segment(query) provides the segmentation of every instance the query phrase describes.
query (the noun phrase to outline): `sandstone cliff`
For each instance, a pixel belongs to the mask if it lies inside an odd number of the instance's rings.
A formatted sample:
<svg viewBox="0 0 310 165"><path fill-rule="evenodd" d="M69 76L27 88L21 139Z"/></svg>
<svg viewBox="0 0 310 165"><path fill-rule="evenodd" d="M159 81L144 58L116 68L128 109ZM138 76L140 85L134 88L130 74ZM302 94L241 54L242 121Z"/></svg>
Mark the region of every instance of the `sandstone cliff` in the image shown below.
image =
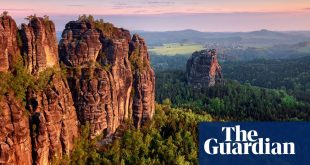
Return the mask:
<svg viewBox="0 0 310 165"><path fill-rule="evenodd" d="M13 65L17 60L17 59L20 54L17 42L18 36L18 30L15 22L10 16L4 15L0 17L0 63L1 85L0 89L1 93L0 97L0 121L1 125L0 132L0 164L32 164L32 149L30 132L29 125L29 117L27 116L27 112L23 104L21 99L16 99L13 92L7 90L9 84L8 83L9 75L12 70L13 73Z"/></svg>
<svg viewBox="0 0 310 165"><path fill-rule="evenodd" d="M84 125L87 121L90 124L92 137L104 133L109 135L114 133L120 124L124 123L125 120L132 120L138 128L147 120L151 118L154 112L154 86L155 78L153 70L150 66L149 57L145 43L143 39L136 35L131 38L129 31L114 27L110 24L97 21L83 20L69 22L63 32L59 47L60 59L68 68L68 80L73 96L79 119Z"/></svg>
<svg viewBox="0 0 310 165"><path fill-rule="evenodd" d="M17 29L15 21L9 16L3 16L1 26L3 27L0 31L2 36L1 51L5 53L0 55L2 61L4 65L1 69L4 78L11 75L11 80L8 80L9 86L0 101L1 108L0 121L6 126L1 128L0 139L0 163L9 164L49 164L53 158L61 158L63 154L69 154L73 147L73 139L78 136L78 122L72 97L66 79L63 80L59 73L60 69L58 65L58 52L56 40L56 36L54 24L50 21L46 19L35 17L31 17L28 25L22 24L21 29ZM32 81L27 79L33 79L32 86L26 86L25 83ZM17 96L17 92L28 97L21 98ZM24 63L24 67L20 66ZM42 72L41 76L38 72Z"/></svg>
<svg viewBox="0 0 310 165"><path fill-rule="evenodd" d="M205 88L213 86L217 83L219 83L223 82L223 76L222 78L221 68L218 62L217 55L217 53L215 49L211 49L213 50L203 50L198 52L194 52L187 62L187 69L186 67L187 73L187 79L188 83L194 87L199 89L201 88Z"/></svg>
<svg viewBox="0 0 310 165"><path fill-rule="evenodd" d="M6 97L2 96L0 103L0 120L1 124L0 131L0 164L32 164L32 149L30 133L29 124L29 119L26 112L27 112L23 106L21 101L17 101L10 93Z"/></svg>
<svg viewBox="0 0 310 165"><path fill-rule="evenodd" d="M53 160L60 159L65 155L69 156L74 146L74 140L78 138L81 124L89 123L91 130L91 138L101 134L112 135L119 126L130 120L138 128L153 117L154 112L155 76L150 64L146 45L143 39L136 35L131 38L129 31L115 27L111 24L103 23L102 21L86 20L70 21L63 32L62 39L58 45L56 40L55 24L46 17L42 18L30 15L28 24L22 24L19 30L11 16L3 15L0 18L0 76L3 80L0 84L0 122L4 125L0 129L0 164L51 164Z"/></svg>
<svg viewBox="0 0 310 165"><path fill-rule="evenodd" d="M55 27L54 23L47 18L41 18L33 16L30 16L30 21L28 25L24 24L21 25L20 33L22 40L22 48L21 52L24 57L25 55L25 64L28 70L33 74L44 70L49 67L53 67L54 65L58 64L58 51L56 35Z"/></svg>
<svg viewBox="0 0 310 165"><path fill-rule="evenodd" d="M133 88L133 111L134 123L136 127L138 127L148 120L152 118L155 111L155 74L150 65L150 59L144 39L140 38L138 35L134 35L130 44L130 54L129 58L133 64L133 68L135 68L133 75L134 79Z"/></svg>
<svg viewBox="0 0 310 165"><path fill-rule="evenodd" d="M11 17L7 15L4 15L0 17L0 72L5 72L9 70L9 68L13 68L12 67L11 65L16 58L19 54L18 43L18 34L17 36L18 31L17 26L15 22Z"/></svg>

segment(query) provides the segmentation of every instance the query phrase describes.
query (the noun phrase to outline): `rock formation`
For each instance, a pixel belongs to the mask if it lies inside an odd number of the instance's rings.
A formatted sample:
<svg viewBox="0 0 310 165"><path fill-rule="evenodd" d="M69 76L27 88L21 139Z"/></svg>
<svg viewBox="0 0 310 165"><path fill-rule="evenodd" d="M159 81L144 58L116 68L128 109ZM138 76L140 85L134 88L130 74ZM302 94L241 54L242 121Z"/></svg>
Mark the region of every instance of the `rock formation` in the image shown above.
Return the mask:
<svg viewBox="0 0 310 165"><path fill-rule="evenodd" d="M53 158L59 159L65 154L69 155L71 150L73 149L73 143L75 138L78 137L78 122L76 113L72 97L68 86L65 81L57 74L53 74L50 78L48 83L44 90L39 92L33 91L28 91L27 103L27 107L28 111L32 114L30 119L31 127L30 126L32 140L33 154L34 164L48 164Z"/></svg>
<svg viewBox="0 0 310 165"><path fill-rule="evenodd" d="M47 18L41 18L33 16L30 16L30 21L28 25L24 24L21 25L21 36L23 45L22 46L22 52L21 50L22 55L26 57L25 59L25 64L27 68L31 73L35 73L40 72L44 70L49 67L53 67L54 65L58 64L58 51L56 35L55 27L54 23Z"/></svg>
<svg viewBox="0 0 310 165"><path fill-rule="evenodd" d="M2 38L4 49L0 51L6 53L1 55L1 59L4 65L1 69L3 75L6 72L11 71L13 77L19 72L14 66L21 62L17 59L23 59L25 64L26 72L33 74L34 80L37 86L39 86L38 82L44 81L41 89L28 88L25 99L26 107L10 90L1 99L0 103L1 107L0 122L6 126L1 128L0 139L0 163L9 164L49 164L55 158L59 159L64 154L69 154L73 147L73 141L78 135L78 121L72 97L66 79L63 80L59 73L60 69L58 63L58 52L56 40L56 36L54 24L50 21L46 19L35 17L31 18L28 25L23 24L21 29L17 29L15 22L10 16L1 17L3 29ZM37 74L42 71L42 76ZM31 74L30 77L24 77L31 79Z"/></svg>
<svg viewBox="0 0 310 165"><path fill-rule="evenodd" d="M150 58L148 54L146 45L143 39L138 36L139 35L134 35L130 44L130 57L131 61L135 61L133 63L137 69L134 71L133 96L134 94L133 101L133 111L134 123L136 127L138 127L148 120L152 118L154 113L155 107L155 75L154 71L150 68Z"/></svg>
<svg viewBox="0 0 310 165"><path fill-rule="evenodd" d="M29 120L26 109L23 106L21 101L17 101L11 93L6 96L2 96L0 103L0 120L1 124L0 131L0 164L26 164L24 165L32 164L32 147L30 133L29 124Z"/></svg>
<svg viewBox="0 0 310 165"><path fill-rule="evenodd" d="M68 86L66 80L63 80L60 74L60 68L58 64L58 53L56 35L54 23L46 18L32 17L28 25L23 24L20 31L22 40L22 52L27 70L36 76L39 72L44 72L39 76L39 80L46 76L46 81L39 90L28 90L27 95L27 109L31 114L30 122L31 126L31 132L33 152L33 160L35 164L47 164L54 158L61 158L63 154L69 154L73 147L73 139L78 136L78 121L72 97Z"/></svg>
<svg viewBox="0 0 310 165"><path fill-rule="evenodd" d="M27 112L20 99L16 99L12 92L9 91L8 90L4 96L2 92L0 97L0 121L1 125L0 132L0 164L32 164L32 148L30 134L29 123L29 119L26 112ZM13 64L17 59L20 55L17 42L18 30L15 21L11 17L7 15L0 16L0 74L2 74L1 78L6 78L8 72L13 68ZM1 92L4 90L3 85L7 84L1 84ZM2 79L2 83L7 83Z"/></svg>
<svg viewBox="0 0 310 165"><path fill-rule="evenodd" d="M29 24L23 24L19 30L14 20L7 14L0 16L0 77L5 79L0 85L0 121L3 125L0 129L0 164L21 164L25 165L36 164L42 165L51 164L53 160L60 159L65 155L69 156L74 146L74 140L78 138L81 124L89 123L91 130L91 138L101 134L112 135L120 125L124 124L126 120L131 120L137 128L152 118L155 110L155 76L150 64L146 45L143 39L136 35L131 38L129 31L115 27L111 24L105 23L101 21L87 20L72 21L67 24L62 36L62 40L57 44L55 28L54 23L46 17L42 18L34 16L29 16ZM10 77L18 77L20 81L12 81ZM22 93L22 99L17 93Z"/></svg>
<svg viewBox="0 0 310 165"><path fill-rule="evenodd" d="M150 66L149 57L145 43L145 41L135 34L131 40L129 31L117 28L105 23L95 22L87 20L70 21L63 32L59 47L60 59L68 68L68 80L73 96L79 119L84 125L87 121L90 124L92 137L104 133L109 135L114 133L120 124L124 123L125 120L133 120L137 128L147 120L151 118L154 112L154 86L155 78L154 73ZM140 62L142 66L134 65Z"/></svg>
<svg viewBox="0 0 310 165"><path fill-rule="evenodd" d="M18 45L18 39L20 39L18 35L17 36L18 31L17 26L15 22L11 17L7 15L3 15L0 19L0 72L5 72L9 70L9 68L13 68L10 66L16 59L19 54Z"/></svg>
<svg viewBox="0 0 310 165"><path fill-rule="evenodd" d="M211 49L213 50L203 50L198 52L194 52L187 62L187 69L186 67L187 73L187 79L188 83L194 87L199 89L202 88L207 88L213 86L217 83L221 83L223 79L220 66L217 59L217 53L215 49Z"/></svg>

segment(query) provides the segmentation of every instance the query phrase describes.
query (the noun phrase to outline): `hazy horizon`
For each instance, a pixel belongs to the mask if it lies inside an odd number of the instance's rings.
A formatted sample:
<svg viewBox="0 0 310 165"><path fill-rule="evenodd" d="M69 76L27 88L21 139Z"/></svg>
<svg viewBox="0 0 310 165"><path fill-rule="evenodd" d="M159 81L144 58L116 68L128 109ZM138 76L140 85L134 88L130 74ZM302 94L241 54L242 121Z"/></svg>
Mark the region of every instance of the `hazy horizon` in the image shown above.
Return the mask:
<svg viewBox="0 0 310 165"><path fill-rule="evenodd" d="M210 0L133 0L121 1L107 0L103 2L95 0L84 1L82 0L57 0L51 1L29 0L15 0L13 1L5 1L1 2L0 11L8 11L18 23L26 22L23 18L36 12L37 16L49 15L51 19L55 22L57 31L62 31L66 23L72 20L76 20L79 15L86 14L91 14L98 18L103 18L106 22L110 22L119 27L123 27L130 30L157 31L176 31L188 29L196 30L206 32L245 32L266 29L273 31L310 31L310 1L306 0L297 0L293 2L289 0L271 0L267 2L262 2L259 0L245 1L247 0L216 0L218 1Z"/></svg>

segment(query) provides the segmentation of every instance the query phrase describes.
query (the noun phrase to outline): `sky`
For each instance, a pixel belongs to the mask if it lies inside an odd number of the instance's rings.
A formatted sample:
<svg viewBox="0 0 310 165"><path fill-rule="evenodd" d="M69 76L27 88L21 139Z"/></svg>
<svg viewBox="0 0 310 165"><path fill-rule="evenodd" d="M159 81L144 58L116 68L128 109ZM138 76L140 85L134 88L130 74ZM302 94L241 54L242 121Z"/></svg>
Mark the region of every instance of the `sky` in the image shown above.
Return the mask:
<svg viewBox="0 0 310 165"><path fill-rule="evenodd" d="M29 15L36 13L37 16L49 15L52 20L56 23L56 30L61 31L64 27L66 22L74 20L81 14L92 14L97 18L101 18L118 26L133 30L158 31L170 31L188 29L213 32L244 31L251 31L263 29L282 31L310 30L310 0L51 0L47 1L43 0L0 0L0 11L9 11L10 15L14 17L18 23L25 22L24 18Z"/></svg>

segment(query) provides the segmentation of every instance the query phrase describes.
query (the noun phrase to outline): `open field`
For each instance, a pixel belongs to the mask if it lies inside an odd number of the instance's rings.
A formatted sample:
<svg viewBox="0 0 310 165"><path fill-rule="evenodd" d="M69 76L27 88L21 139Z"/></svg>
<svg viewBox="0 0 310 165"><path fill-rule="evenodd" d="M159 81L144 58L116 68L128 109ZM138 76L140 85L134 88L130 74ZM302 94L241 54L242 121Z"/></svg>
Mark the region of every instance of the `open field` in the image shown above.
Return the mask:
<svg viewBox="0 0 310 165"><path fill-rule="evenodd" d="M204 49L203 46L204 45L196 44L185 44L175 43L171 43L169 44L165 44L162 46L156 46L152 48L149 49L150 52L155 54L162 55L168 55L185 54L191 54L196 51L198 51Z"/></svg>

